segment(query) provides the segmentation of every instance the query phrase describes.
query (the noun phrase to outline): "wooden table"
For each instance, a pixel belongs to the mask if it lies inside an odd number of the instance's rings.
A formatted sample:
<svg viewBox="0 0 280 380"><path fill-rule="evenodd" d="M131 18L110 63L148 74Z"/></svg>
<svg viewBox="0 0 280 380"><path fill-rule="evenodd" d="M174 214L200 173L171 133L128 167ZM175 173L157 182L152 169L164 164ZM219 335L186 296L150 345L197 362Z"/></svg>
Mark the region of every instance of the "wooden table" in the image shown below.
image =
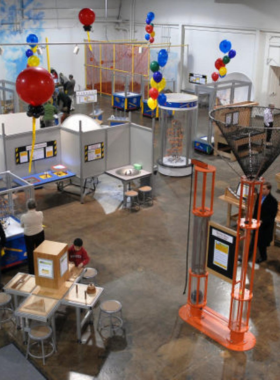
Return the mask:
<svg viewBox="0 0 280 380"><path fill-rule="evenodd" d="M226 226L229 227L231 226L231 222L232 220L236 220L236 214L232 214L232 206L235 206L239 208L240 200L236 197L227 189L226 189L224 195L218 197L223 201L226 202L228 206L227 209L227 219ZM246 210L245 209L246 206L244 200L242 203L242 210Z"/></svg>
<svg viewBox="0 0 280 380"><path fill-rule="evenodd" d="M27 340L27 333L29 330L29 320L34 320L50 324L52 328L53 332L53 337L55 350L56 352L56 338L55 317L55 313L60 305L60 301L50 298L35 295L31 294L15 311L16 318L17 317L23 318L24 323L23 328L23 341L26 342Z"/></svg>
<svg viewBox="0 0 280 380"><path fill-rule="evenodd" d="M67 294L62 300L62 304L76 308L76 319L77 335L77 339L78 343L81 343L81 332L82 328L89 319L92 318L92 324L93 322L93 310L94 306L98 300L102 293L104 289L100 287L96 287L96 294L85 294L88 286L87 284L74 284L70 289ZM81 315L83 309L87 311L83 319L81 321Z"/></svg>

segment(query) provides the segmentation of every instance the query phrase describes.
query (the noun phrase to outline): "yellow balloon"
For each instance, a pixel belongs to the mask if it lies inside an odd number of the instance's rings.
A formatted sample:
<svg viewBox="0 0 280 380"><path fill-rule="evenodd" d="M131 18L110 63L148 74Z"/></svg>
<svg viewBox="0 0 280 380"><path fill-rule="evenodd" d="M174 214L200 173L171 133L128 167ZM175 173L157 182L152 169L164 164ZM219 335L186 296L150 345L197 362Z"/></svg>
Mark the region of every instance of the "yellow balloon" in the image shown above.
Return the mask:
<svg viewBox="0 0 280 380"><path fill-rule="evenodd" d="M157 100L150 98L149 98L147 102L148 105L151 110L154 110L157 106L157 102L158 104Z"/></svg>
<svg viewBox="0 0 280 380"><path fill-rule="evenodd" d="M150 33L150 36L153 37L155 36L155 32L154 31Z"/></svg>
<svg viewBox="0 0 280 380"><path fill-rule="evenodd" d="M35 67L39 65L40 63L40 59L36 56L32 56L28 58L28 65L31 67Z"/></svg>
<svg viewBox="0 0 280 380"><path fill-rule="evenodd" d="M152 88L157 88L155 89L159 90L159 83L155 82L153 78L153 76L150 81L150 84Z"/></svg>
<svg viewBox="0 0 280 380"><path fill-rule="evenodd" d="M166 85L166 80L167 79L163 78L162 79L158 84L158 89L160 93L165 87Z"/></svg>
<svg viewBox="0 0 280 380"><path fill-rule="evenodd" d="M227 70L226 67L221 67L219 70L220 75L223 76L227 74Z"/></svg>
<svg viewBox="0 0 280 380"><path fill-rule="evenodd" d="M37 52L38 45L37 45L34 47L30 49L34 52L32 53L35 53Z"/></svg>

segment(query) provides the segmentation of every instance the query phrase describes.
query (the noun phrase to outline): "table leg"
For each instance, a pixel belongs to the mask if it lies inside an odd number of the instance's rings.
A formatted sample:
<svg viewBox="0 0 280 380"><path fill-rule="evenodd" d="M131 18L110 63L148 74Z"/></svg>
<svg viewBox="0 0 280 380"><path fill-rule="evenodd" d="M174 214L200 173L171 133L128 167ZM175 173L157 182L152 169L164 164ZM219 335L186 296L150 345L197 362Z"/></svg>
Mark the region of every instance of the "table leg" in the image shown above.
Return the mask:
<svg viewBox="0 0 280 380"><path fill-rule="evenodd" d="M55 320L55 316L54 314L51 318L51 325L53 332L53 338L54 348L55 352L57 352L56 341L56 329Z"/></svg>
<svg viewBox="0 0 280 380"><path fill-rule="evenodd" d="M125 182L123 182L123 202L125 209L127 206L127 204L125 194L127 190L127 183Z"/></svg>
<svg viewBox="0 0 280 380"><path fill-rule="evenodd" d="M13 295L13 299L14 309L15 311L18 307L18 296L14 294ZM17 329L20 329L21 328L20 321L21 320L20 317L16 317L16 325Z"/></svg>
<svg viewBox="0 0 280 380"><path fill-rule="evenodd" d="M27 344L27 332L29 328L29 323L28 318L22 318L23 324L22 329L23 343L26 344Z"/></svg>
<svg viewBox="0 0 280 380"><path fill-rule="evenodd" d="M77 335L77 339L78 343L81 343L81 309L78 307L76 307L76 319Z"/></svg>

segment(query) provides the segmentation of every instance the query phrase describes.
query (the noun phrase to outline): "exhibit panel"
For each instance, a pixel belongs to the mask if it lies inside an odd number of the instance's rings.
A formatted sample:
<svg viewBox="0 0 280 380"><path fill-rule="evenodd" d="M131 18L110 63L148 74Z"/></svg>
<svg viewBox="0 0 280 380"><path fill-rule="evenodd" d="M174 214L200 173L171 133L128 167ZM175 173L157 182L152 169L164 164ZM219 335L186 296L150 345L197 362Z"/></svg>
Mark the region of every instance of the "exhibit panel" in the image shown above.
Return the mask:
<svg viewBox="0 0 280 380"><path fill-rule="evenodd" d="M106 143L106 130L94 130L94 131L83 133L81 137L82 141L82 147L81 168L82 172L81 174L81 178L86 178L103 174L105 171L105 165Z"/></svg>
<svg viewBox="0 0 280 380"><path fill-rule="evenodd" d="M51 167L61 162L60 143L60 131L59 127L52 127L54 128L39 129L36 134L36 142L33 156L31 174L36 173L49 171ZM32 141L32 131L28 132L18 134L7 135L5 139L5 146L7 165L8 169L21 177L23 177L29 174L29 164Z"/></svg>
<svg viewBox="0 0 280 380"><path fill-rule="evenodd" d="M3 136L2 129L1 127L0 132L0 171L5 171L6 169L5 152L5 147L4 142L5 136Z"/></svg>
<svg viewBox="0 0 280 380"><path fill-rule="evenodd" d="M152 129L140 126L135 124L130 124L130 164L134 165L135 164L140 164L142 167L144 169L151 172L153 171L153 133Z"/></svg>
<svg viewBox="0 0 280 380"><path fill-rule="evenodd" d="M128 123L123 125L116 126L113 128L107 129L107 142L106 165L106 170L110 170L115 168L124 166L130 164L130 128Z"/></svg>

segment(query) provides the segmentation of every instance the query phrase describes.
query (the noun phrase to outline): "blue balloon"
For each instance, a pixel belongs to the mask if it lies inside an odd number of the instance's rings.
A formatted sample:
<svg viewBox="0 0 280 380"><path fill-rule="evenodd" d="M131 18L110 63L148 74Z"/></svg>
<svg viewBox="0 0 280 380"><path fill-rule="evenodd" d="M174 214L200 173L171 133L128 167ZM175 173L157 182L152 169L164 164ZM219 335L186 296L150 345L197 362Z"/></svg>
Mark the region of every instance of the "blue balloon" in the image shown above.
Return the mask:
<svg viewBox="0 0 280 380"><path fill-rule="evenodd" d="M152 12L149 12L147 15L147 19L151 20L150 21L150 22L154 20L155 16L156 15Z"/></svg>
<svg viewBox="0 0 280 380"><path fill-rule="evenodd" d="M228 55L230 59L234 58L236 55L236 51L232 49L232 50L229 51Z"/></svg>
<svg viewBox="0 0 280 380"><path fill-rule="evenodd" d="M224 41L221 41L219 47L220 49L224 54L230 51L231 47L232 46L230 41L226 40L222 40Z"/></svg>
<svg viewBox="0 0 280 380"><path fill-rule="evenodd" d="M152 20L147 17L146 20L146 24L150 25L148 24L150 24Z"/></svg>
<svg viewBox="0 0 280 380"><path fill-rule="evenodd" d="M150 38L150 34L148 32L145 36L145 38L148 42Z"/></svg>
<svg viewBox="0 0 280 380"><path fill-rule="evenodd" d="M33 55L33 51L30 49L29 48L26 52L26 57L28 58Z"/></svg>
<svg viewBox="0 0 280 380"><path fill-rule="evenodd" d="M224 78L226 75L226 74L222 76L222 75L219 74L220 78Z"/></svg>
<svg viewBox="0 0 280 380"><path fill-rule="evenodd" d="M158 96L157 101L158 99L158 104L162 106L166 103L167 99L166 95L162 93L161 92Z"/></svg>
<svg viewBox="0 0 280 380"><path fill-rule="evenodd" d="M158 62L161 67L164 67L166 64L168 60L168 54L167 50L163 49L161 49L158 54Z"/></svg>
<svg viewBox="0 0 280 380"><path fill-rule="evenodd" d="M27 36L26 42L29 43L29 44L32 48L36 46L38 42L38 38L35 34L31 34Z"/></svg>
<svg viewBox="0 0 280 380"><path fill-rule="evenodd" d="M162 74L158 71L153 74L153 78L156 83L159 83L162 79Z"/></svg>

